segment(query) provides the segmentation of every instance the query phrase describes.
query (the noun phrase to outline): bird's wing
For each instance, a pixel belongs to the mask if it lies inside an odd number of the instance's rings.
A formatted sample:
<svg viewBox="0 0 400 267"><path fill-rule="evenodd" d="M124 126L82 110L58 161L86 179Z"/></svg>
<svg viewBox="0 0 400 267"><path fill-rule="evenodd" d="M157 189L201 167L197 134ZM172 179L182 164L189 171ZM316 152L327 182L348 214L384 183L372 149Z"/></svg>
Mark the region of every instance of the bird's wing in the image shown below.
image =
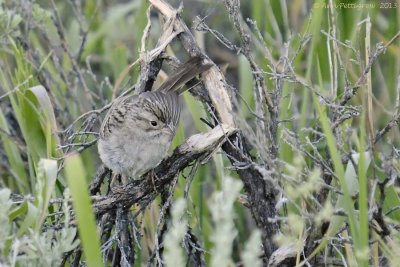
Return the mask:
<svg viewBox="0 0 400 267"><path fill-rule="evenodd" d="M124 124L126 115L131 109L138 97L137 95L129 95L117 100L113 104L106 115L101 126L100 133L100 138L105 138L109 136L113 132L115 128L120 128Z"/></svg>

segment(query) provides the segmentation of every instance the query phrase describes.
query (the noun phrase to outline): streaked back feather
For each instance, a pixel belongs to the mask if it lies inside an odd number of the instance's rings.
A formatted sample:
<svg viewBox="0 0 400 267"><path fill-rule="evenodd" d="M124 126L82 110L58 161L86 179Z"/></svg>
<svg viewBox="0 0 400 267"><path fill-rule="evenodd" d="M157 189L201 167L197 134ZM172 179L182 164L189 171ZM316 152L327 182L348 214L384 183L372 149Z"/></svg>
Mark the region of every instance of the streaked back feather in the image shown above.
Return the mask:
<svg viewBox="0 0 400 267"><path fill-rule="evenodd" d="M182 86L196 76L210 68L213 64L203 64L203 59L199 57L193 57L185 63L156 90L142 93L139 95L132 95L123 97L114 103L108 112L101 126L100 134L100 138L107 138L117 128L122 127L125 122L125 116L130 112L135 112L135 109L142 105L152 110L156 116L160 118L164 123L168 124L172 123L175 129L178 126L181 108L178 96L187 89L182 89Z"/></svg>

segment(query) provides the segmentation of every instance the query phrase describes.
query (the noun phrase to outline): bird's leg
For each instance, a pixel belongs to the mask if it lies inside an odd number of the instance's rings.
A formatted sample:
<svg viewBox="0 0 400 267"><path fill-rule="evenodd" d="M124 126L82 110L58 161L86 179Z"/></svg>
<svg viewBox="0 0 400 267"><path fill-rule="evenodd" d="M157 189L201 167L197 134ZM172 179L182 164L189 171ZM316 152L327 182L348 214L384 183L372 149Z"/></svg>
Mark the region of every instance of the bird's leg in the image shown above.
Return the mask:
<svg viewBox="0 0 400 267"><path fill-rule="evenodd" d="M121 193L123 190L124 185L128 184L127 183L127 178L124 176L126 175L113 174L110 184L110 189L114 194L117 193ZM122 181L122 185L121 183Z"/></svg>
<svg viewBox="0 0 400 267"><path fill-rule="evenodd" d="M147 177L149 177L151 179L154 190L154 191L158 193L158 192L155 181L160 179L159 178L157 175L154 170L150 170L152 171L149 171Z"/></svg>
<svg viewBox="0 0 400 267"><path fill-rule="evenodd" d="M126 186L129 182L128 176L124 175L121 175L121 180L122 186Z"/></svg>

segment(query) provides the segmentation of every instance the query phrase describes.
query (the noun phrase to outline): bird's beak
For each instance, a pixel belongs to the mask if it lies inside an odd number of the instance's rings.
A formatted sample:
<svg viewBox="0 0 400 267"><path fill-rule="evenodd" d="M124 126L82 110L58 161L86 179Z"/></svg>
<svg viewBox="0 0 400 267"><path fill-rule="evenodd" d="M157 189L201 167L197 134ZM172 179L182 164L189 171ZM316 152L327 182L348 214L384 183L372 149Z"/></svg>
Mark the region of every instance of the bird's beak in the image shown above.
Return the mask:
<svg viewBox="0 0 400 267"><path fill-rule="evenodd" d="M172 135L173 137L174 133L174 128L172 124L168 124L167 126L162 129L163 132L169 135Z"/></svg>

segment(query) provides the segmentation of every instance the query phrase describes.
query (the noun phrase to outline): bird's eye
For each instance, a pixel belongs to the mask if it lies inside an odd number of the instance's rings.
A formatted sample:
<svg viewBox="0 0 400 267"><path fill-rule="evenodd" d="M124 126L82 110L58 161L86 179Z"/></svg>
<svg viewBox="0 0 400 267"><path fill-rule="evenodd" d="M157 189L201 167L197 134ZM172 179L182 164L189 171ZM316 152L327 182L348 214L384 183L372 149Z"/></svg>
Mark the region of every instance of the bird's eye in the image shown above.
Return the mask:
<svg viewBox="0 0 400 267"><path fill-rule="evenodd" d="M156 127L158 125L157 121L153 121L155 120L151 121L150 122L151 126Z"/></svg>

